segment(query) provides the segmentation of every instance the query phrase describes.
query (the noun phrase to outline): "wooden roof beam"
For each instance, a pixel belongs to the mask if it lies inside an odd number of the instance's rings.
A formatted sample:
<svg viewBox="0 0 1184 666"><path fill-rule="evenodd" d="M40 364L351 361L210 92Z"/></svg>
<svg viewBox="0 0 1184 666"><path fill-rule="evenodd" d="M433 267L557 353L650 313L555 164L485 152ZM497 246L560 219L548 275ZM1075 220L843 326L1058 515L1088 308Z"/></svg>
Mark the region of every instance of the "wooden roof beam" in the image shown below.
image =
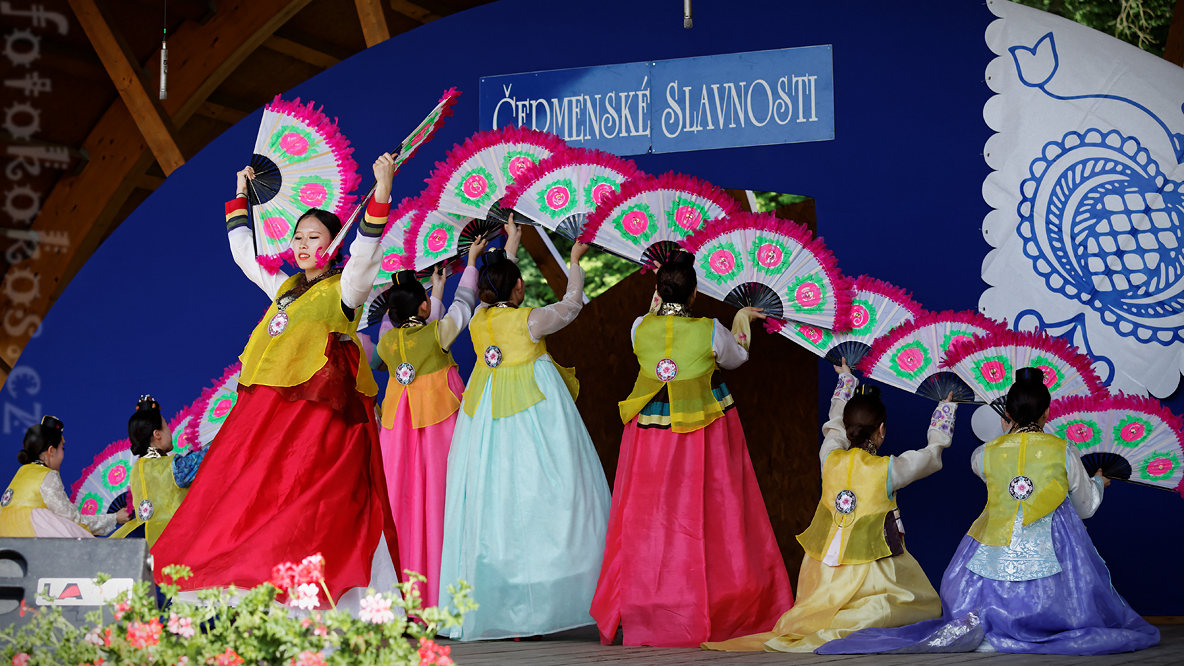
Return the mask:
<svg viewBox="0 0 1184 666"><path fill-rule="evenodd" d="M411 19L424 24L441 18L441 16L434 13L427 9L408 0L390 0L390 5L391 9L398 13Z"/></svg>
<svg viewBox="0 0 1184 666"><path fill-rule="evenodd" d="M355 0L359 18L366 44L368 48L389 39L391 35L380 0Z"/></svg>
<svg viewBox="0 0 1184 666"><path fill-rule="evenodd" d="M94 0L68 0L74 13L145 140L166 175L183 165L185 160L178 146L175 130L156 97L149 94L144 79L143 71L133 61L133 57L127 44L111 27L110 22Z"/></svg>
<svg viewBox="0 0 1184 666"><path fill-rule="evenodd" d="M328 69L339 63L340 59L296 41L277 36L272 36L265 41L263 45L270 50L296 59L305 63L321 69Z"/></svg>

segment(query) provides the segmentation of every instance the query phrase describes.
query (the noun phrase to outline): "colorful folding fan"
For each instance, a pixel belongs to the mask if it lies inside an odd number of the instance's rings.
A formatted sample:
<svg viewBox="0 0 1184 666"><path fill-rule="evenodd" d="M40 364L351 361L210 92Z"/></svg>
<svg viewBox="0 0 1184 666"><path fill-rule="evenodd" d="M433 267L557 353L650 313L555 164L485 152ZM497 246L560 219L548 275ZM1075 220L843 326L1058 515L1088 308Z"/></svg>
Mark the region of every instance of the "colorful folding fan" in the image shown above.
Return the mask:
<svg viewBox="0 0 1184 666"><path fill-rule="evenodd" d="M1004 416L1003 402L1014 381L1015 370L1026 367L1037 367L1043 371L1045 383L1053 399L1071 396L1104 396L1108 393L1091 366L1092 359L1081 353L1062 338L1055 338L1041 331L1025 332L1002 330L985 336L976 336L968 340L959 340L950 346L940 365L954 372L973 389L976 394Z"/></svg>
<svg viewBox="0 0 1184 666"><path fill-rule="evenodd" d="M839 331L795 321L784 322L783 335L816 354L823 356L833 364L838 365L844 360L854 368L870 349L873 342L893 328L921 314L924 310L906 291L896 286L869 276L864 275L855 279L853 285L854 294L849 312L849 330Z"/></svg>
<svg viewBox="0 0 1184 666"><path fill-rule="evenodd" d="M870 350L860 362L859 368L873 379L938 401L946 399L948 393L953 392L955 400L961 402L975 402L975 392L955 373L940 369L939 364L953 343L961 339L969 339L976 335L985 335L1005 330L1002 324L973 311L957 312L948 311L936 313L924 313L898 326L874 341Z"/></svg>
<svg viewBox="0 0 1184 666"><path fill-rule="evenodd" d="M1050 416L1045 429L1069 441L1075 446L1088 473L1093 474L1099 467L1107 477L1179 492L1184 497L1184 420L1168 410L1155 398L1121 395L1083 397L1075 396L1054 401L1050 408Z"/></svg>
<svg viewBox="0 0 1184 666"><path fill-rule="evenodd" d="M359 328L364 328L380 320L386 311L385 293L392 283L392 276L400 270L410 269L412 264L405 250L405 238L410 226L421 210L421 199L417 197L407 197L390 214L388 224L380 240L381 257L380 265L363 310L364 314Z"/></svg>
<svg viewBox="0 0 1184 666"><path fill-rule="evenodd" d="M282 262L281 254L288 249L299 218L307 209L314 207L329 210L344 219L356 198L350 194L360 182L348 139L340 132L335 121L328 118L313 102L285 101L278 96L265 107L250 165L255 169L255 178L248 181L248 201L252 207L257 255L261 264L276 271Z"/></svg>
<svg viewBox="0 0 1184 666"><path fill-rule="evenodd" d="M451 88L442 95L437 104L427 116L400 144L392 154L396 174L402 165L416 153L419 147L434 137L437 130L443 125L446 118L452 115L452 108L461 92L455 88ZM327 251L326 256L331 258L343 244L350 229L361 213L374 192L373 185L367 195L362 198L334 239ZM391 216L391 223L395 218Z"/></svg>
<svg viewBox="0 0 1184 666"><path fill-rule="evenodd" d="M723 190L701 180L681 174L668 173L658 177L638 177L626 181L619 192L609 195L589 216L579 241L598 245L605 250L650 268L655 268L678 248L678 243L703 229L708 224L740 211L737 202Z"/></svg>
<svg viewBox="0 0 1184 666"><path fill-rule="evenodd" d="M480 236L491 237L503 232L502 222L496 219L471 218L458 214L445 212L439 209L421 207L405 232L404 245L404 261L417 271L425 271L440 262L450 262L467 253L473 241ZM421 203L426 202L426 194L420 198Z"/></svg>
<svg viewBox="0 0 1184 666"><path fill-rule="evenodd" d="M619 191L624 181L642 174L632 162L602 151L577 148L568 148L529 168L508 187L502 206L512 208L527 218L572 240L578 238L590 213L611 194Z"/></svg>
<svg viewBox="0 0 1184 666"><path fill-rule="evenodd" d="M188 425L186 432L187 438L196 442L199 448L208 446L221 428L230 412L237 403L237 395L238 380L241 369L241 363L237 362L225 369L221 378L203 392L201 396L194 404L193 410L194 418Z"/></svg>
<svg viewBox="0 0 1184 666"><path fill-rule="evenodd" d="M848 320L852 294L850 282L839 273L833 254L805 226L767 214L739 212L702 228L681 242L682 248L696 255L695 262L699 291L737 307L761 307L766 316L778 319L790 318L833 329Z"/></svg>
<svg viewBox="0 0 1184 666"><path fill-rule="evenodd" d="M500 129L478 132L453 148L442 163L438 163L423 194L425 204L444 213L458 214L464 218L486 219L505 194L509 185L534 165L565 149L566 145L558 136L515 126L506 126ZM492 217L500 222L504 221L504 215L497 213Z"/></svg>

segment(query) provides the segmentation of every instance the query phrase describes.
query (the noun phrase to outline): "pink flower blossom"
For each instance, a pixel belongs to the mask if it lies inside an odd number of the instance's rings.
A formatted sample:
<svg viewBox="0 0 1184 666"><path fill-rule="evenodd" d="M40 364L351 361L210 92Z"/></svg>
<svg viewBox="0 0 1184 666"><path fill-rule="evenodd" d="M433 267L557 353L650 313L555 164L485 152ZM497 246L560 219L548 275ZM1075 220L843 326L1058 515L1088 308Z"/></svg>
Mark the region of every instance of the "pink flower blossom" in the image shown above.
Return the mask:
<svg viewBox="0 0 1184 666"><path fill-rule="evenodd" d="M190 666L190 660L188 656L183 655L177 659L176 666Z"/></svg>
<svg viewBox="0 0 1184 666"><path fill-rule="evenodd" d="M27 666L30 659L30 655L24 652L19 652L14 655L12 659L12 666Z"/></svg>
<svg viewBox="0 0 1184 666"><path fill-rule="evenodd" d="M223 653L214 657L214 663L218 666L241 666L244 662L243 658L233 650L228 647Z"/></svg>
<svg viewBox="0 0 1184 666"><path fill-rule="evenodd" d="M324 579L324 573L325 561L323 556L319 553L303 558L297 569L297 578L296 582L300 584L314 583L318 583Z"/></svg>
<svg viewBox="0 0 1184 666"><path fill-rule="evenodd" d="M393 621L396 617L391 610L392 600L382 595L372 593L362 600L359 618L364 621L379 625Z"/></svg>
<svg viewBox="0 0 1184 666"><path fill-rule="evenodd" d="M129 626L127 632L127 639L129 644L133 647L139 649L144 649L158 644L163 627L157 618L153 617L146 623L138 622L132 622Z"/></svg>
<svg viewBox="0 0 1184 666"><path fill-rule="evenodd" d="M297 657L292 659L290 663L294 666L326 666L327 662L323 657L320 652L316 652L307 650L300 653Z"/></svg>
<svg viewBox="0 0 1184 666"><path fill-rule="evenodd" d="M420 666L453 666L455 662L449 657L451 648L447 646L441 646L437 644L432 640L421 637L419 640L419 646L417 653L420 659Z"/></svg>
<svg viewBox="0 0 1184 666"><path fill-rule="evenodd" d="M128 602L121 601L115 604L113 611L115 620L120 621L124 615L130 610L131 606Z"/></svg>
<svg viewBox="0 0 1184 666"><path fill-rule="evenodd" d="M310 583L301 583L293 590L289 590L289 606L306 610L313 610L319 605L318 590L317 585Z"/></svg>
<svg viewBox="0 0 1184 666"><path fill-rule="evenodd" d="M283 592L290 590L296 584L297 566L289 562L285 562L277 565L273 568L271 578L269 582Z"/></svg>
<svg viewBox="0 0 1184 666"><path fill-rule="evenodd" d="M97 647L104 647L104 641L100 633L99 627L96 627L84 636L84 641Z"/></svg>
<svg viewBox="0 0 1184 666"><path fill-rule="evenodd" d="M192 621L189 617L179 616L174 612L170 614L168 622L168 630L172 633L189 639L195 635L195 630L192 625Z"/></svg>
<svg viewBox="0 0 1184 666"><path fill-rule="evenodd" d="M328 637L328 628L323 625L319 625L314 628L314 635L321 637Z"/></svg>

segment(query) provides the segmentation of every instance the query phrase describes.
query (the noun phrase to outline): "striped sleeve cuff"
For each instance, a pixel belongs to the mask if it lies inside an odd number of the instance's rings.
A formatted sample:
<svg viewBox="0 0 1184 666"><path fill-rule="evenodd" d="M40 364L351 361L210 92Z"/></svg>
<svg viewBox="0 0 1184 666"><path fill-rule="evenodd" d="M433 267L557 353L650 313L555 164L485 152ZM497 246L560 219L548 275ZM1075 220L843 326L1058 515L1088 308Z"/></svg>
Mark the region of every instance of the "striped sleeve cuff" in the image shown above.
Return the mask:
<svg viewBox="0 0 1184 666"><path fill-rule="evenodd" d="M247 199L244 197L237 197L230 201L226 202L225 207L227 230L228 232L241 227L250 227L250 221L247 212Z"/></svg>
<svg viewBox="0 0 1184 666"><path fill-rule="evenodd" d="M359 234L372 238L381 236L381 235L388 221L391 204L390 202L381 203L371 199L367 206L366 212L363 220L359 228Z"/></svg>

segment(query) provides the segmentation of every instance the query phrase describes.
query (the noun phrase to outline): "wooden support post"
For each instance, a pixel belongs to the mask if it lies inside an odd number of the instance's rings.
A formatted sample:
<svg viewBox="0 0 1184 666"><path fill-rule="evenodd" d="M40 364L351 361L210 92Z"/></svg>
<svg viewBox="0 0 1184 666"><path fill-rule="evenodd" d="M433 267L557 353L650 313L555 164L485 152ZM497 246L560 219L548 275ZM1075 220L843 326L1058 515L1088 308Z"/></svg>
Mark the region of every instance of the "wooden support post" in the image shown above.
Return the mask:
<svg viewBox="0 0 1184 666"><path fill-rule="evenodd" d="M567 270L553 256L540 235L546 231L536 227L523 224L522 229L521 245L526 249L544 277L557 300L561 300L566 292L567 280Z"/></svg>
<svg viewBox="0 0 1184 666"><path fill-rule="evenodd" d="M358 14L367 47L371 47L386 40L390 39L391 35L380 0L355 0Z"/></svg>
<svg viewBox="0 0 1184 666"><path fill-rule="evenodd" d="M113 31L108 20L94 0L69 0L70 5L143 137L166 175L183 165L185 160L179 148L173 126L156 97L150 94L144 81L143 70L134 62L129 48L120 35Z"/></svg>
<svg viewBox="0 0 1184 666"><path fill-rule="evenodd" d="M1172 20L1170 26L1163 56L1167 60L1179 66L1184 66L1184 0L1177 0L1174 6Z"/></svg>
<svg viewBox="0 0 1184 666"><path fill-rule="evenodd" d="M390 0L390 7L396 12L411 19L421 23L427 23L442 18L433 12L408 0Z"/></svg>

